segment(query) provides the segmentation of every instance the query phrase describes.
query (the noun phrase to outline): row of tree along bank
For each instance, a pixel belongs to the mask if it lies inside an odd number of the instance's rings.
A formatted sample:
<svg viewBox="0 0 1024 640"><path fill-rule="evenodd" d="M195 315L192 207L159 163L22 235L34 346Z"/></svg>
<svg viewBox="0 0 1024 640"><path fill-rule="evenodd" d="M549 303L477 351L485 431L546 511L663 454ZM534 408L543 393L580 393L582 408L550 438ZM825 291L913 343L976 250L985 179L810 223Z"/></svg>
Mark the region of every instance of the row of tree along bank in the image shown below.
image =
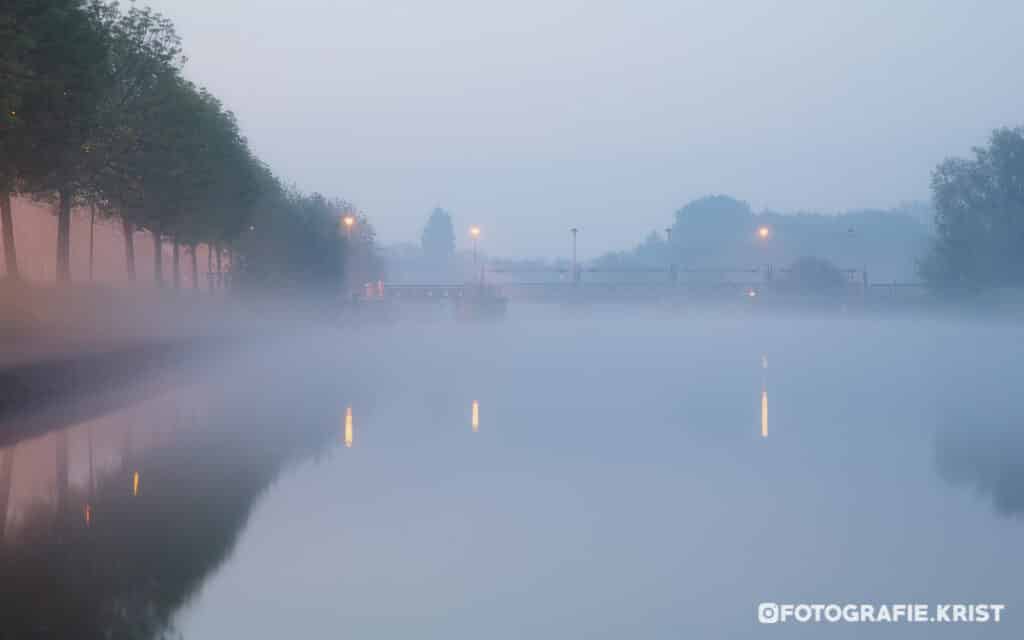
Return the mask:
<svg viewBox="0 0 1024 640"><path fill-rule="evenodd" d="M186 256L196 274L197 247L206 245L210 261L230 261L236 283L316 286L340 284L349 257L372 257L373 230L363 218L351 234L340 229L340 216L352 209L343 201L305 195L285 186L251 151L234 115L214 95L186 80L182 72L185 58L172 22L150 10L94 0L18 0L0 9L0 220L7 277L19 277L11 199L16 193L50 203L58 221L56 232L56 278L62 282L71 280L70 248L72 209L82 208L119 221L124 233L126 272L135 279L134 231L143 229L154 238L154 280L165 282L162 243L172 243L173 281L180 285L179 261Z"/></svg>

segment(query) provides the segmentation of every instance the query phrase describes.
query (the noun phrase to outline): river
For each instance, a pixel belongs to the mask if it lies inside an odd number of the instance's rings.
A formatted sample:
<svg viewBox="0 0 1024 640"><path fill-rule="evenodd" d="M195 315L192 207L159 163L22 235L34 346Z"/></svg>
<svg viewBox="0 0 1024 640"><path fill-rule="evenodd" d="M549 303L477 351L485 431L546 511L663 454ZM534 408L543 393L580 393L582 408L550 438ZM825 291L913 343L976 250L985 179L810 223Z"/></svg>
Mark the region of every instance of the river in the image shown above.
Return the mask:
<svg viewBox="0 0 1024 640"><path fill-rule="evenodd" d="M148 637L168 630L185 638L394 638L965 637L1018 637L1024 629L1019 545L1024 507L1024 409L1018 399L1024 330L1014 324L976 318L828 313L782 315L522 306L501 323L474 325L435 321L314 332L261 344L184 384L115 412L3 449L9 476L2 601L18 637L79 630L82 636ZM862 623L758 624L760 603L1005 603L999 624Z"/></svg>

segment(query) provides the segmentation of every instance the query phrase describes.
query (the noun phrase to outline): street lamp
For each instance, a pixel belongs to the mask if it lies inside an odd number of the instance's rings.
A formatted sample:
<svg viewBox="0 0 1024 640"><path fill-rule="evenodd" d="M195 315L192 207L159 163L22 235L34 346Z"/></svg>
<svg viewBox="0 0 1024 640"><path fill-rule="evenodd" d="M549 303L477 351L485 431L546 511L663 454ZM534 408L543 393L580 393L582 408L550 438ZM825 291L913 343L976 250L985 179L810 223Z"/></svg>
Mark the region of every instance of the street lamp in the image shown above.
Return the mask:
<svg viewBox="0 0 1024 640"><path fill-rule="evenodd" d="M575 285L578 279L577 262L577 236L579 229L575 227L570 229L572 236L572 281Z"/></svg>
<svg viewBox="0 0 1024 640"><path fill-rule="evenodd" d="M351 232L354 225L356 221L355 217L351 215L345 215L342 221L345 226L347 238L351 239Z"/></svg>
<svg viewBox="0 0 1024 640"><path fill-rule="evenodd" d="M763 225L757 228L757 235L760 240L767 241L771 234L770 227ZM772 268L770 263L765 265L765 271L764 278L767 282L772 279Z"/></svg>
<svg viewBox="0 0 1024 640"><path fill-rule="evenodd" d="M476 267L478 259L477 258L477 247L478 239L480 235L481 231L479 227L474 225L470 229L469 231L472 238L473 246L473 251L474 267Z"/></svg>
<svg viewBox="0 0 1024 640"><path fill-rule="evenodd" d="M666 238L666 246L668 251L669 265L669 281L674 284L676 282L677 278L676 266L674 262L674 254L672 244L672 227L665 228Z"/></svg>

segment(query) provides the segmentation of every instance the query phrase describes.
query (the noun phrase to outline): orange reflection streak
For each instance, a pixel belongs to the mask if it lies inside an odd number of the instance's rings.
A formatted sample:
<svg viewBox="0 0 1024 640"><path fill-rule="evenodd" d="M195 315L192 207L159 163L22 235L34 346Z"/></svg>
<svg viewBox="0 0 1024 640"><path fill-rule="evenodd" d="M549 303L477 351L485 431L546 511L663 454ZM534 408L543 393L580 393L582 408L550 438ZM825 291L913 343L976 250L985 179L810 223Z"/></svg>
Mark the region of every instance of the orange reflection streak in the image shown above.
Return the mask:
<svg viewBox="0 0 1024 640"><path fill-rule="evenodd" d="M351 448L353 445L353 423L352 408L348 407L346 411L344 433L344 444L346 448Z"/></svg>
<svg viewBox="0 0 1024 640"><path fill-rule="evenodd" d="M479 405L478 401L474 400L472 404L472 417L471 424L473 432L475 433L479 431Z"/></svg>
<svg viewBox="0 0 1024 640"><path fill-rule="evenodd" d="M139 472L135 471L133 474L133 479L132 490L133 496L138 496L139 490Z"/></svg>
<svg viewBox="0 0 1024 640"><path fill-rule="evenodd" d="M84 519L86 527L89 527L91 523L91 518L92 508L90 504L86 503L84 506Z"/></svg>
<svg viewBox="0 0 1024 640"><path fill-rule="evenodd" d="M768 438L768 395L766 390L763 389L761 399L761 434L763 438Z"/></svg>
<svg viewBox="0 0 1024 640"><path fill-rule="evenodd" d="M762 385L761 408L761 434L763 438L768 438L768 407L767 384L767 376L768 362L767 355L763 354L761 359L762 369Z"/></svg>

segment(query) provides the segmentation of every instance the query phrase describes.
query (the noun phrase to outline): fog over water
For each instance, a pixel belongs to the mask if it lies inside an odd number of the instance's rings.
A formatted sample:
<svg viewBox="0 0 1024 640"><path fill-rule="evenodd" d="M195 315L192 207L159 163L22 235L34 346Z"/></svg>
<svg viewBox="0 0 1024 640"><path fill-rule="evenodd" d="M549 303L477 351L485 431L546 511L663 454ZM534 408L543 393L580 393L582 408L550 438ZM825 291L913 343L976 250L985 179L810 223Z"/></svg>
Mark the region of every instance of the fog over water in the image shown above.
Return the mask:
<svg viewBox="0 0 1024 640"><path fill-rule="evenodd" d="M1019 416L1010 399L1017 360L1016 328L917 318L848 320L841 317L734 317L611 312L557 317L525 309L515 323L458 330L437 326L416 332L377 331L358 350L355 384L343 384L346 373L336 372L338 441L327 456L284 477L259 505L234 555L179 619L187 637L217 637L232 631L267 638L344 629L357 636L480 637L674 637L691 630L711 637L763 632L753 617L756 602L1006 602L1011 613L999 633L1014 625L1020 562L1012 553L1022 525L1002 494L1021 495L998 479L1019 463L1002 449L1020 438L991 424L991 415ZM935 637L934 626L870 629L884 636ZM978 433L974 449L958 449L946 435L968 429ZM341 447L345 407L353 407L353 447ZM862 626L827 628L829 636L858 637ZM823 629L788 626L784 634L820 637ZM768 397L768 437L762 437L762 389ZM479 431L471 429L472 402L479 405ZM999 405L975 405L982 390ZM949 421L954 409L966 410L961 423ZM1004 468L987 464L1002 455Z"/></svg>
<svg viewBox="0 0 1024 640"><path fill-rule="evenodd" d="M227 531L238 540L185 590L175 621L185 638L353 635L357 637L677 637L690 631L704 636L861 637L863 625L761 627L754 616L758 602L990 602L1008 605L1002 624L969 627L986 638L1020 629L1019 556L1022 498L1020 411L1013 399L1021 353L1020 329L1010 323L916 316L675 314L652 310L583 312L522 306L497 325L407 324L273 343L214 374L225 394L198 402L195 389L166 401L190 427L159 427L170 408L132 421L143 489L129 504L164 503L140 523L140 551L159 556L200 526L212 501L250 512ZM961 625L872 625L870 633L887 637L963 637ZM163 514L172 514L176 536L151 537ZM72 465L82 477L82 438L72 435ZM94 528L107 515L96 505ZM349 448L344 419L350 407Z"/></svg>

